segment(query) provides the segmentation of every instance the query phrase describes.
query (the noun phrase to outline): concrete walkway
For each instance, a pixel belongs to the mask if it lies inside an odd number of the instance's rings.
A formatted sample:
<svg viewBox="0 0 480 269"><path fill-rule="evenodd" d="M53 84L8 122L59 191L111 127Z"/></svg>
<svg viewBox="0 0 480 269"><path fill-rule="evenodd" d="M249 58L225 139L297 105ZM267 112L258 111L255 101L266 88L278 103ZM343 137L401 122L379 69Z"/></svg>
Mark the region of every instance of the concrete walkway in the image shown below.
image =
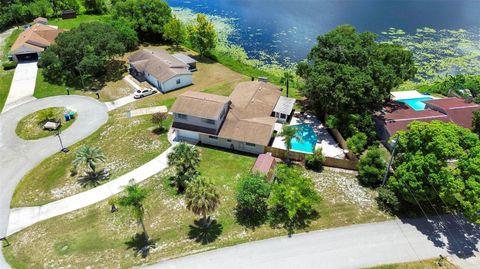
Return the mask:
<svg viewBox="0 0 480 269"><path fill-rule="evenodd" d="M108 111L112 111L113 110L121 107L130 103L134 102L140 99L135 99L133 96L133 94L126 96L113 101L108 102L104 102L107 107Z"/></svg>
<svg viewBox="0 0 480 269"><path fill-rule="evenodd" d="M156 269L168 269L172 268L193 269L208 269L217 268L240 269L318 269L348 269L369 267L384 264L414 261L448 255L472 256L472 259L461 259L465 263L462 268L479 268L473 255L478 253L480 234L480 227L464 223L461 229L452 216L444 216L440 218L434 218L429 221L422 219L399 220L358 225L294 235L290 238L286 237L280 237L223 248L177 259L162 262L141 268Z"/></svg>
<svg viewBox="0 0 480 269"><path fill-rule="evenodd" d="M165 106L154 106L156 107L151 107L143 108L132 110L127 113L128 115L128 117L134 117L139 116L152 114L157 113L167 113L168 111L167 107Z"/></svg>
<svg viewBox="0 0 480 269"><path fill-rule="evenodd" d="M23 105L18 106L0 114L0 216L0 237L4 237L7 232L7 226L9 222L10 206L10 202L16 187L25 174L36 166L46 158L59 151L60 147L58 138L53 136L36 140L26 141L19 138L15 133L15 129L19 120L29 114L42 109L50 107L61 106L68 107L78 112L78 117L74 124L62 133L62 139L65 146L69 146L85 138L91 134L107 121L108 117L106 106L92 98L81 96L70 95L45 98L33 101ZM10 268L4 260L2 255L0 255L0 268Z"/></svg>
<svg viewBox="0 0 480 269"><path fill-rule="evenodd" d="M18 208L11 209L7 233L8 236L38 222L44 220L70 212L88 206L106 199L121 192L131 179L138 183L143 181L152 176L162 171L169 166L167 156L173 147L171 147L154 159L138 168L116 179L92 189L48 204L42 206Z"/></svg>
<svg viewBox="0 0 480 269"><path fill-rule="evenodd" d="M33 96L35 88L38 69L37 62L29 62L27 63L19 63L16 68L10 88L10 90L3 109L3 112L7 111L15 107L31 101L35 99Z"/></svg>

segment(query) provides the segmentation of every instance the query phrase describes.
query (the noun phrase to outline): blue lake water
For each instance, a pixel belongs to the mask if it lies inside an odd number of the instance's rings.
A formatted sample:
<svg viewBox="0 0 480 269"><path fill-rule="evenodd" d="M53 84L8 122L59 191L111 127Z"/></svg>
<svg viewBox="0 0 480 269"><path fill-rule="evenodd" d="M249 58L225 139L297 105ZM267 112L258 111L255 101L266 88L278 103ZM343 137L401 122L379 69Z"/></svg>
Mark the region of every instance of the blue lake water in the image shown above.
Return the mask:
<svg viewBox="0 0 480 269"><path fill-rule="evenodd" d="M387 30L391 27L402 29L409 33L414 33L416 29L426 27L438 29L478 29L480 25L480 0L166 0L171 6L191 9L195 12L200 12L234 19L234 23L237 29L237 33L229 38L231 42L242 46L251 55L255 56L260 50L272 54L278 54L281 58L288 57L295 61L305 58L308 52L314 43L316 37L329 31L341 24L351 24L361 31L369 31L380 33Z"/></svg>

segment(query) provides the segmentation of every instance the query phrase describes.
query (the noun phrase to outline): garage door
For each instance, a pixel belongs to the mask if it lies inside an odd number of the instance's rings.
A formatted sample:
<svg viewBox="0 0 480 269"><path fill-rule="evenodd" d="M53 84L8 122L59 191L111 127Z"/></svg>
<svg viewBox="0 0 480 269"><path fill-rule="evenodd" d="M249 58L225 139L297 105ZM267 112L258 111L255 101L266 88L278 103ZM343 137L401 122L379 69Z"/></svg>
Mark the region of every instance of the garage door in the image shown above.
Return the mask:
<svg viewBox="0 0 480 269"><path fill-rule="evenodd" d="M199 140L199 134L196 132L189 131L185 130L178 130L177 128L177 133L179 137L191 140Z"/></svg>
<svg viewBox="0 0 480 269"><path fill-rule="evenodd" d="M36 61L38 60L38 54L36 53L31 53L27 54L17 54L16 56L19 62Z"/></svg>

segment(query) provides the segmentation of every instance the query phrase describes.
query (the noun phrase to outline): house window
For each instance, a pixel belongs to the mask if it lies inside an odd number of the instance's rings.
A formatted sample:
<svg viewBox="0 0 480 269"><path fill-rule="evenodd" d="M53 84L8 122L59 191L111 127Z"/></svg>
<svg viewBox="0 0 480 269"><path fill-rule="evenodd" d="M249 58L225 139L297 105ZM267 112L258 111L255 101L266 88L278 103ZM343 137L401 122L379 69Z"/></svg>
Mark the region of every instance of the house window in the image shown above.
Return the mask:
<svg viewBox="0 0 480 269"><path fill-rule="evenodd" d="M177 85L181 83L181 79L177 79L176 82Z"/></svg>
<svg viewBox="0 0 480 269"><path fill-rule="evenodd" d="M246 142L246 146L252 147L256 147L256 144Z"/></svg>
<svg viewBox="0 0 480 269"><path fill-rule="evenodd" d="M209 139L214 140L218 140L218 137L216 136L209 136Z"/></svg>
<svg viewBox="0 0 480 269"><path fill-rule="evenodd" d="M282 119L286 119L286 115L284 114L280 114L280 118Z"/></svg>
<svg viewBox="0 0 480 269"><path fill-rule="evenodd" d="M215 124L215 120L209 119L202 119L202 122L213 125Z"/></svg>
<svg viewBox="0 0 480 269"><path fill-rule="evenodd" d="M176 114L177 118L180 119L187 119L187 115L183 114Z"/></svg>

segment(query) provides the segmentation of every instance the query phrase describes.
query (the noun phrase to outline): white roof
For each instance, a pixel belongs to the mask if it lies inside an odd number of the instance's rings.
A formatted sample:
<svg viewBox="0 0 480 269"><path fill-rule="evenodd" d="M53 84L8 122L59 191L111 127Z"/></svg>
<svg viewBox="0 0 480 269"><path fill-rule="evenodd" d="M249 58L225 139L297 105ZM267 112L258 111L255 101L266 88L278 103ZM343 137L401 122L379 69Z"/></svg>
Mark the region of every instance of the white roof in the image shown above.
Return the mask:
<svg viewBox="0 0 480 269"><path fill-rule="evenodd" d="M192 64L197 62L197 61L189 56L182 53L175 53L177 54L173 54L172 56L183 62L187 64Z"/></svg>
<svg viewBox="0 0 480 269"><path fill-rule="evenodd" d="M292 111L296 100L295 99L282 96L280 96L275 107L273 111L276 112L283 114L289 115Z"/></svg>
<svg viewBox="0 0 480 269"><path fill-rule="evenodd" d="M407 99L418 98L427 97L427 95L422 94L415 90L410 90L408 91L403 91L391 92L392 97L393 95L393 100L398 100ZM428 97L430 97L429 95Z"/></svg>

